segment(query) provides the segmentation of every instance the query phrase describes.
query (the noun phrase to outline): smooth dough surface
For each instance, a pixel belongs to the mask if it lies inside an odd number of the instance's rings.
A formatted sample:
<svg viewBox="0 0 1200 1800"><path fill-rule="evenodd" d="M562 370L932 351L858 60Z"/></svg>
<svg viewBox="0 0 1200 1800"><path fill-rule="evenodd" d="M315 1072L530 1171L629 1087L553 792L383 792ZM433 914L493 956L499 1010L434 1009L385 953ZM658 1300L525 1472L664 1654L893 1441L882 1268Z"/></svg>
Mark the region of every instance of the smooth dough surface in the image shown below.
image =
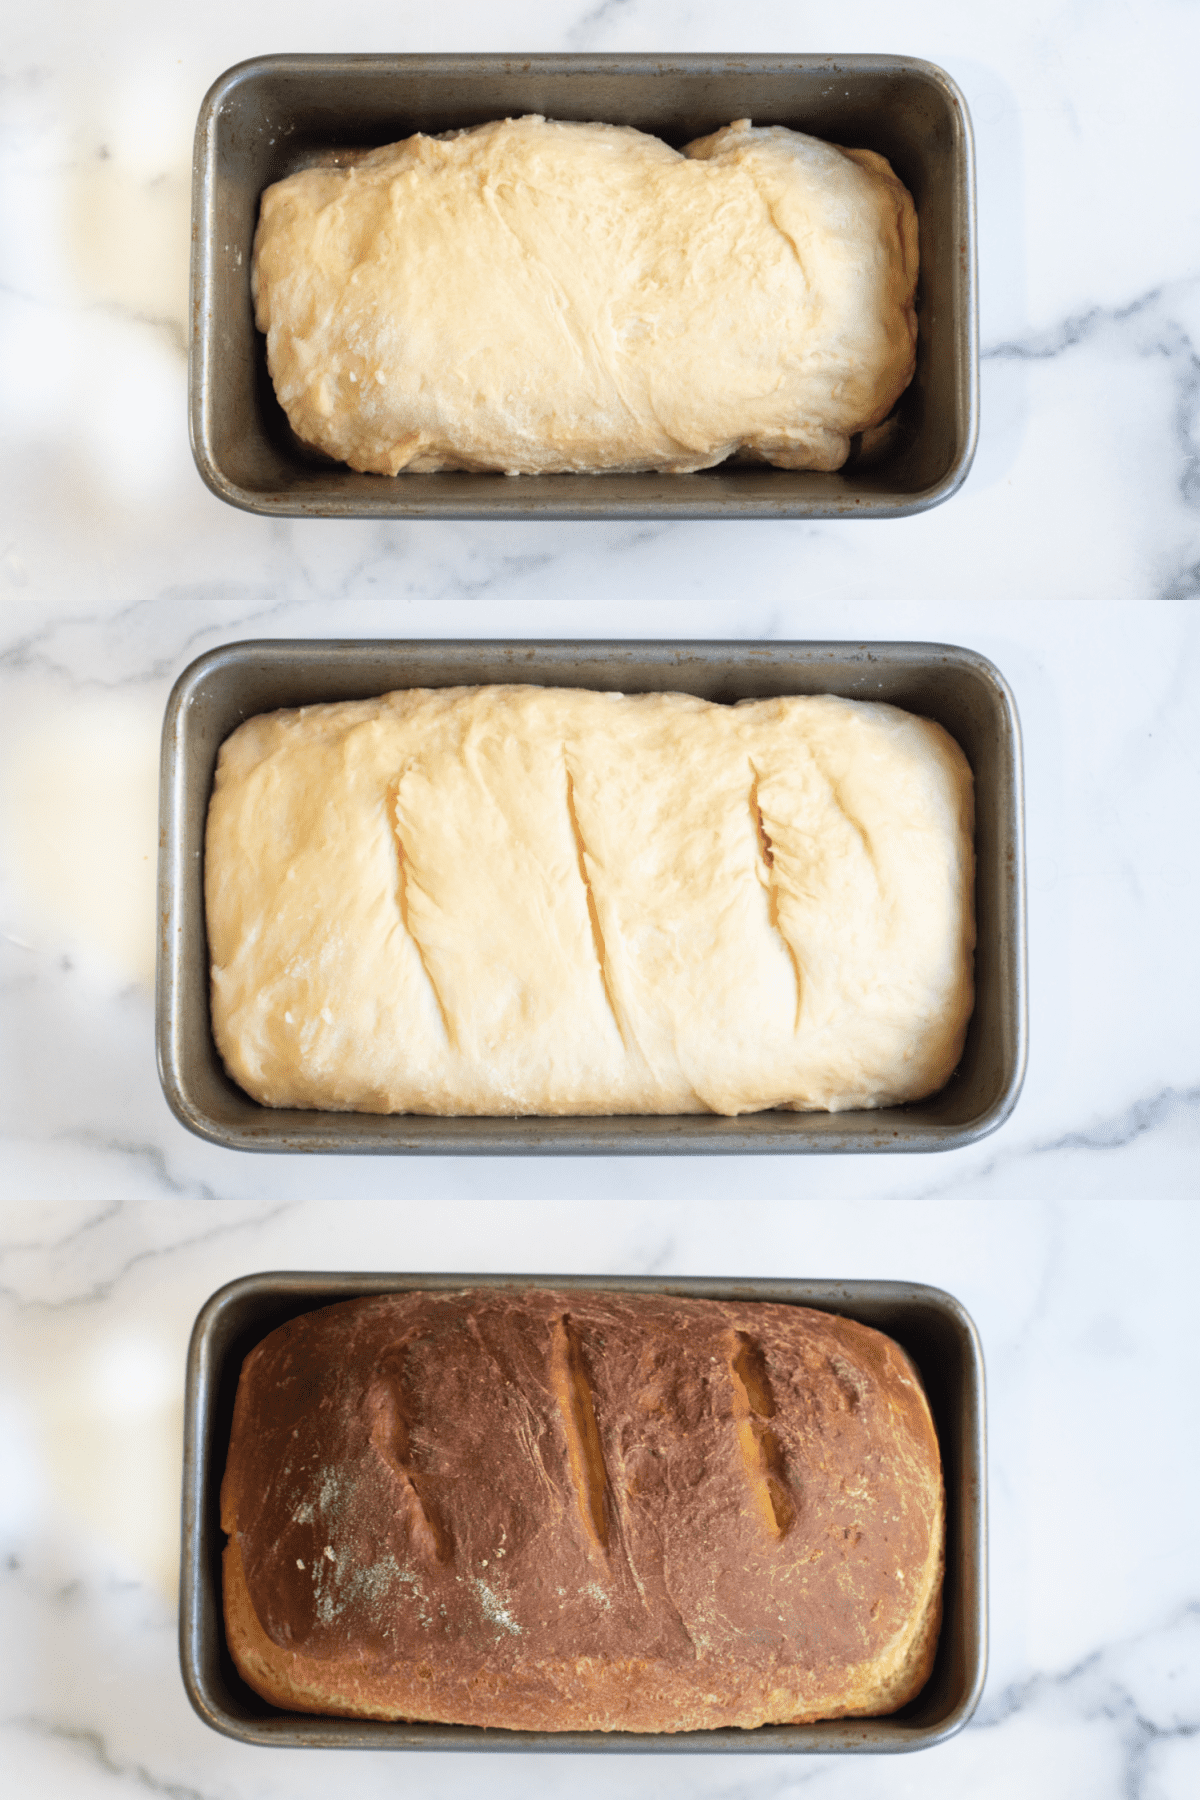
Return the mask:
<svg viewBox="0 0 1200 1800"><path fill-rule="evenodd" d="M973 786L965 756L940 726L884 705L800 696L720 706L688 696L498 687L404 691L379 698L251 718L221 748L207 825L206 886L214 1038L234 1080L268 1106L449 1114L739 1113L775 1107L840 1110L915 1100L942 1087L958 1061L973 1000Z"/></svg>
<svg viewBox="0 0 1200 1800"><path fill-rule="evenodd" d="M552 122L535 116L436 137L416 136L337 167L312 168L289 177L264 193L254 252L253 292L275 390L297 436L358 470L390 474L457 469L527 473L705 469L740 451L786 468L838 469L848 456L851 435L882 422L911 378L916 358L917 221L911 197L879 154L835 147L790 130L739 121L680 150L630 127Z"/></svg>

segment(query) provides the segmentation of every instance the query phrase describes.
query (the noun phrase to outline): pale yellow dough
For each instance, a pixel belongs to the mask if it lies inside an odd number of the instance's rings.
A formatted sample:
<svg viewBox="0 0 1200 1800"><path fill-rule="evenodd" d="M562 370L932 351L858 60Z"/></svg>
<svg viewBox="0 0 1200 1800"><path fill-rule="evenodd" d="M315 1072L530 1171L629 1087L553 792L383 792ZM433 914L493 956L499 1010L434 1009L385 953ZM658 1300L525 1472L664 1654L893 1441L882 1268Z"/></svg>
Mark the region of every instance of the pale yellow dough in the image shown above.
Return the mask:
<svg viewBox="0 0 1200 1800"><path fill-rule="evenodd" d="M773 1107L842 1110L913 1100L941 1088L958 1062L973 1001L973 783L964 755L941 727L888 706L813 696L716 705L692 697L502 687L415 691L252 718L222 746L207 827L206 884L214 1037L233 1079L267 1106L454 1114L739 1113Z"/></svg>
<svg viewBox="0 0 1200 1800"><path fill-rule="evenodd" d="M740 451L787 468L838 469L854 434L882 422L913 375L916 338L917 220L910 195L875 152L840 149L784 128L738 122L679 150L630 128L526 118L433 138L418 135L341 167L314 168L289 177L264 193L254 252L253 290L275 390L297 435L355 469L383 473L461 469L527 473L705 469Z"/></svg>

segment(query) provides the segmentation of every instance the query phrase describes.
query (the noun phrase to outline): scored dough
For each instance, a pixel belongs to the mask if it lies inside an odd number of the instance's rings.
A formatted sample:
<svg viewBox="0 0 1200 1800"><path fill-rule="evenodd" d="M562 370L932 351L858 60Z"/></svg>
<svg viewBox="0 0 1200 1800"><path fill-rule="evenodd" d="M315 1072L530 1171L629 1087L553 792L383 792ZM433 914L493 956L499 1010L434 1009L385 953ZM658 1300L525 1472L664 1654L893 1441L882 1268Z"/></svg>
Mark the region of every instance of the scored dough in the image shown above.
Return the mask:
<svg viewBox="0 0 1200 1800"><path fill-rule="evenodd" d="M297 436L358 470L390 474L456 469L526 473L705 469L739 451L786 468L837 469L848 457L851 436L883 421L911 379L916 356L917 221L911 198L881 156L742 120L677 151L658 138L621 126L552 122L535 116L436 137L416 136L338 166L303 170L265 191L254 249L253 292L275 390Z"/></svg>
<svg viewBox="0 0 1200 1800"><path fill-rule="evenodd" d="M973 783L964 755L939 725L882 705L806 696L717 705L693 697L500 687L414 691L251 718L221 748L207 829L206 886L214 1038L234 1080L267 1105L449 1114L595 1114L877 1107L922 1097L942 1087L958 1062L973 1001Z"/></svg>

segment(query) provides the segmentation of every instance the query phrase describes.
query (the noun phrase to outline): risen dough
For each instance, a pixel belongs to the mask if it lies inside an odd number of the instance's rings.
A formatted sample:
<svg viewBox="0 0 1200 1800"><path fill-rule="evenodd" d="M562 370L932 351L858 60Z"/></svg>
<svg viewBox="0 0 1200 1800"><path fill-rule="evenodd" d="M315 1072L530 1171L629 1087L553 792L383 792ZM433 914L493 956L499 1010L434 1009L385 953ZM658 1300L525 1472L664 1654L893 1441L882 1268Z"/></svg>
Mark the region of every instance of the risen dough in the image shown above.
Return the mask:
<svg viewBox="0 0 1200 1800"><path fill-rule="evenodd" d="M266 1105L448 1114L743 1112L772 1107L837 1110L914 1100L943 1086L958 1061L972 1004L973 878L972 776L960 750L940 727L886 706L816 696L716 705L695 698L504 687L415 691L252 718L222 746L208 823L206 877L214 1036L233 1079Z"/></svg>
<svg viewBox="0 0 1200 1800"><path fill-rule="evenodd" d="M704 469L740 450L787 468L837 469L848 456L851 435L883 421L914 372L917 221L910 196L878 154L840 149L778 126L754 130L745 119L679 150L633 129L527 118L433 138L418 135L341 167L312 168L266 190L254 250L253 289L275 389L297 435L360 471L499 469L511 472Z"/></svg>

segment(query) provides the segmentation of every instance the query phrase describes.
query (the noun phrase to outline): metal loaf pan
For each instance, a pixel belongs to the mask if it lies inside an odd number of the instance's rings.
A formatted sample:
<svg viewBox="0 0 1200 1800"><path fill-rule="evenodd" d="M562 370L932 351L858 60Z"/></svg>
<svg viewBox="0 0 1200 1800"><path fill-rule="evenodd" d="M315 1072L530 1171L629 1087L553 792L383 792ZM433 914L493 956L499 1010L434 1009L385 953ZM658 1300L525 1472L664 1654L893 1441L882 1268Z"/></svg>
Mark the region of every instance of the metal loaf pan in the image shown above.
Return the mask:
<svg viewBox="0 0 1200 1800"><path fill-rule="evenodd" d="M230 69L212 87L199 112L194 154L190 385L191 439L200 473L215 495L235 505L267 515L354 517L587 518L898 517L947 499L964 480L974 452L979 414L973 145L967 107L952 79L928 62L891 56L565 55L283 55L258 58ZM918 365L887 448L853 455L838 473L784 471L747 463L694 474L507 476L459 473L386 477L356 473L310 451L293 435L273 393L250 296L251 257L260 197L266 186L331 154L534 112L560 119L632 125L679 145L739 118L786 125L846 146L871 148L886 156L914 196L920 221Z"/></svg>
<svg viewBox="0 0 1200 1800"><path fill-rule="evenodd" d="M338 642L257 641L224 646L201 657L177 680L164 723L160 793L159 943L156 1023L160 1074L168 1103L187 1128L226 1147L274 1151L469 1153L711 1153L933 1150L960 1147L998 1127L1014 1106L1024 1075L1026 1036L1022 769L1019 724L1012 692L990 661L968 650L933 644L760 643ZM959 1067L939 1095L905 1107L833 1114L773 1111L728 1118L712 1115L510 1118L381 1115L264 1108L228 1079L211 1035L202 856L207 810L220 743L247 717L278 708L367 697L402 688L485 684L495 681L622 691L680 691L723 702L782 694L825 693L892 703L940 722L963 747L976 777L976 1004Z"/></svg>
<svg viewBox="0 0 1200 1800"><path fill-rule="evenodd" d="M976 1328L961 1303L937 1288L900 1282L755 1280L686 1278L265 1273L239 1279L216 1293L201 1310L192 1333L187 1372L183 1479L180 1650L184 1686L199 1716L214 1729L246 1742L283 1747L391 1749L816 1753L909 1751L942 1742L969 1721L982 1691L987 1657L986 1424L983 1356ZM240 1368L250 1349L276 1327L305 1312L352 1298L414 1289L435 1290L504 1286L603 1289L803 1305L848 1316L886 1332L902 1345L920 1370L938 1431L946 1485L947 1538L942 1630L932 1677L918 1698L890 1717L676 1734L538 1733L428 1724L322 1718L283 1712L256 1696L239 1677L225 1644L221 1593L220 1492Z"/></svg>

